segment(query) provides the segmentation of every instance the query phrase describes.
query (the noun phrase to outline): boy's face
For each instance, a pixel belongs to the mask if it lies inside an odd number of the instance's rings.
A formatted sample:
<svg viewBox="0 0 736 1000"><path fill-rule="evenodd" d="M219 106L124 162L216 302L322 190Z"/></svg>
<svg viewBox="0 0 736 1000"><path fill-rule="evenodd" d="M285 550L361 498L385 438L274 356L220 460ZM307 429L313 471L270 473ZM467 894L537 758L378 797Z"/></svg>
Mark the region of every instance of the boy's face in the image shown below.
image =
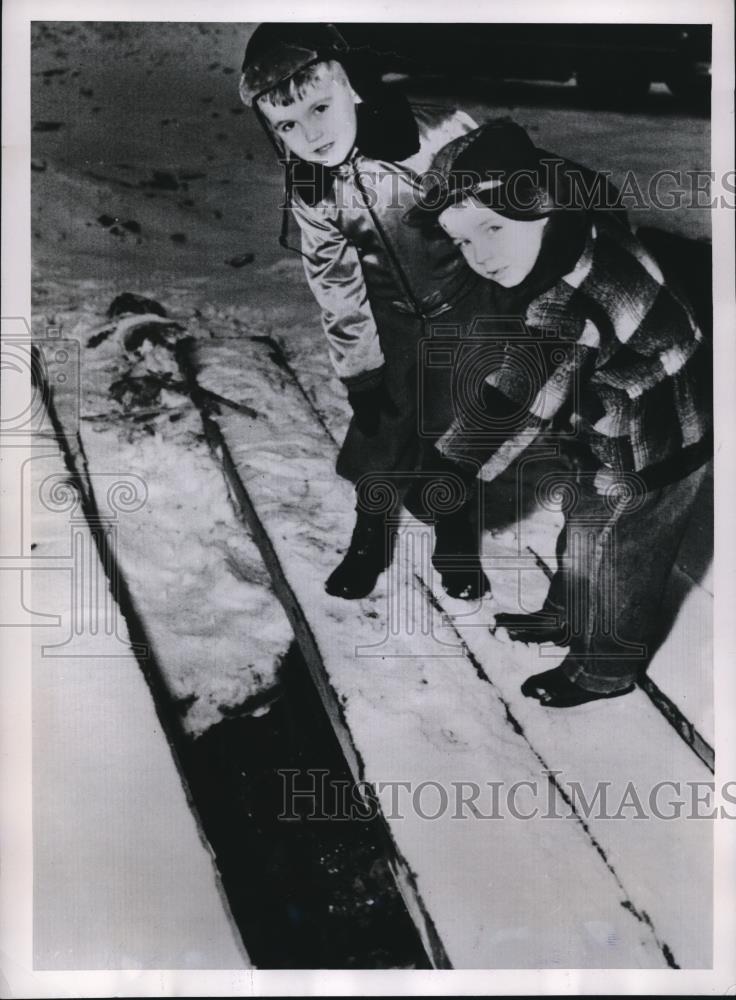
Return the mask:
<svg viewBox="0 0 736 1000"><path fill-rule="evenodd" d="M266 101L259 102L259 106L274 131L288 149L303 160L319 163L328 167L337 166L348 157L354 146L357 132L356 96L344 74L324 73L308 87L306 91L290 105L282 107L271 104Z"/></svg>
<svg viewBox="0 0 736 1000"><path fill-rule="evenodd" d="M457 205L450 206L441 213L439 220L441 227L459 248L470 267L478 274L507 288L520 284L530 273L539 255L547 219L529 220L513 220L500 215L489 208L472 199L465 199Z"/></svg>

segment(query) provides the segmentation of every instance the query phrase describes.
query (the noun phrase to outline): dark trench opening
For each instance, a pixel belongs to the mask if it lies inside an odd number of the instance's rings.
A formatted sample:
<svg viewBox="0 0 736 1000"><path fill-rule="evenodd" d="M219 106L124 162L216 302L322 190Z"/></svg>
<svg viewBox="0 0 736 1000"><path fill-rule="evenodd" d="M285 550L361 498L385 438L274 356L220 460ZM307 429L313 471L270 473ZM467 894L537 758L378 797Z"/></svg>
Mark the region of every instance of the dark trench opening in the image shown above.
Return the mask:
<svg viewBox="0 0 736 1000"><path fill-rule="evenodd" d="M284 657L280 677L283 693L264 714L225 719L187 746L182 753L186 775L204 831L213 849L231 909L252 962L260 968L430 968L427 957L386 861L386 838L379 818L308 819L309 811L325 817L339 811L334 791L340 781L353 785L351 775L296 641ZM300 789L311 785L307 770L328 772L314 779L315 799L288 800L298 820L279 819L289 784ZM297 777L283 776L278 771L299 770Z"/></svg>

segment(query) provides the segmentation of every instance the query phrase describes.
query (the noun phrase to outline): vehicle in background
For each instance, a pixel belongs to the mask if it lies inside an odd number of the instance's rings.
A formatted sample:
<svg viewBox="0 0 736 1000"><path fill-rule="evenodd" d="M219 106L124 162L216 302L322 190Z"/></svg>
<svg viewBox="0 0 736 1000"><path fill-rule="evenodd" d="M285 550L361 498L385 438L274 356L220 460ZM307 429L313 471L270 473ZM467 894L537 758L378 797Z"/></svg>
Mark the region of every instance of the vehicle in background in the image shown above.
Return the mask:
<svg viewBox="0 0 736 1000"><path fill-rule="evenodd" d="M480 76L495 80L543 80L565 82L574 78L584 95L594 101L628 103L645 97L652 82L662 82L684 103L702 104L710 98L711 26L707 24L566 24L456 23L345 23L338 26L352 46L368 46L389 56L389 68L410 75L441 72L453 75Z"/></svg>

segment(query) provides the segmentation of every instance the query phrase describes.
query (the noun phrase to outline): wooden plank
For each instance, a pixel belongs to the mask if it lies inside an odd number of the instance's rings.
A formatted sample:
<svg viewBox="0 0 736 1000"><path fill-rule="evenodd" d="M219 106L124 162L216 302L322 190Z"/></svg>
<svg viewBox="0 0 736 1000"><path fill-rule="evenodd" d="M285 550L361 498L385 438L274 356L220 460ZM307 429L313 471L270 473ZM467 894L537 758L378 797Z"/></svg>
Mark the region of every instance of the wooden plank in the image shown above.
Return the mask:
<svg viewBox="0 0 736 1000"><path fill-rule="evenodd" d="M135 606L145 622L151 646L149 660L160 676L186 735L196 738L225 717L257 707L278 688L277 670L293 636L280 605L270 590L269 579L256 548L232 510L221 471L201 437L200 417L185 392L163 391L148 408L134 405L125 413L113 399L110 387L124 372L151 379L167 374L174 364L167 350L157 347L142 360L124 349L124 336L142 316L128 317L103 326L111 333L95 348L86 347L101 322L93 313L79 328L82 367L79 400L70 400L57 388L54 399L69 450L102 516L114 515L115 555ZM111 511L109 502L123 489L141 498L130 510ZM249 625L249 615L261 622L256 634ZM79 407L79 420L74 420L71 404ZM53 351L46 352L53 372Z"/></svg>
<svg viewBox="0 0 736 1000"><path fill-rule="evenodd" d="M131 647L125 621L110 592L109 581L54 440L25 464L23 488L31 495L33 556L25 560L34 610L52 618L33 629L33 678L34 962L35 969L152 969L251 968L222 891L210 849L199 831L147 685Z"/></svg>
<svg viewBox="0 0 736 1000"><path fill-rule="evenodd" d="M681 544L665 598L665 606L674 619L672 628L651 663L647 676L669 697L682 716L678 724L691 728L687 735L700 750L702 756L712 764L715 737L713 675L713 615L714 611L712 555L713 551L713 478L711 465L696 499L691 519Z"/></svg>
<svg viewBox="0 0 736 1000"><path fill-rule="evenodd" d="M642 690L612 702L598 702L565 711L545 710L520 694L520 683L529 675L560 663L565 651L510 643L501 631L495 637L482 627L483 612L456 620L457 628L539 753L565 789L581 786L588 802L603 781L609 807L587 815L583 804L580 811L589 831L623 885L630 886L640 915L651 920L661 940L666 941L681 968L708 967L711 962L712 908L712 827L688 815L693 787L707 787L713 775L680 738ZM513 571L494 573L492 551L490 572L495 586L495 607L512 609L519 589ZM681 817L665 819L667 794L655 791L661 782L675 782L679 791L669 797L686 802ZM632 805L613 818L627 797L641 799L642 809ZM650 795L660 802L661 817L653 815ZM687 873L687 878L673 877L673 871ZM633 818L641 813L646 819Z"/></svg>
<svg viewBox="0 0 736 1000"><path fill-rule="evenodd" d="M342 602L324 593L322 582L336 560L336 547L350 536L353 492L334 477L335 447L288 371L270 359L268 346L228 341L200 344L196 360L198 384L257 410L256 420L231 410L204 419L214 448L223 461L229 482L259 543L357 781L426 783L440 796L462 781L486 790L491 780L507 791L520 780L544 789L560 812L565 810L564 788L547 777L548 760L536 749L534 728L520 721L483 661L464 654L458 640L482 631L501 672L514 663L504 646L481 629L444 623L414 571L387 575L374 594L361 602ZM392 818L390 795L394 785L382 796L383 816L395 846L397 867L405 872L402 888L435 965L461 967L660 967L675 963L670 946L637 902L637 880L622 878L580 817L565 820L453 818L450 810L430 821L410 807ZM409 635L391 631L387 601L404 609L421 609L430 625ZM583 757L590 749L583 738L574 747Z"/></svg>

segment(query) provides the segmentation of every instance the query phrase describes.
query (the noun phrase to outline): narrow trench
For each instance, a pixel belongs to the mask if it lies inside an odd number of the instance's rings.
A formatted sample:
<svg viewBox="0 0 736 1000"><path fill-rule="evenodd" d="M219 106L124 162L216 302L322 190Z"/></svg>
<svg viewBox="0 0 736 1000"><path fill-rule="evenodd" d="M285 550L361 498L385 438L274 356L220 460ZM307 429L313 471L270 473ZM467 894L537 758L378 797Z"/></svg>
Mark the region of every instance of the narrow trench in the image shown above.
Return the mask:
<svg viewBox="0 0 736 1000"><path fill-rule="evenodd" d="M386 862L380 819L307 818L310 811L319 818L338 812L337 782L351 783L351 776L300 651L295 641L284 658L281 673L282 696L263 714L226 719L183 748L182 762L203 829L214 851L231 909L252 961L260 968L430 968L427 957ZM289 786L300 789L313 785L317 789L314 799L289 800L286 810L299 816L299 820L280 819ZM298 770L296 777L280 775L283 770Z"/></svg>

